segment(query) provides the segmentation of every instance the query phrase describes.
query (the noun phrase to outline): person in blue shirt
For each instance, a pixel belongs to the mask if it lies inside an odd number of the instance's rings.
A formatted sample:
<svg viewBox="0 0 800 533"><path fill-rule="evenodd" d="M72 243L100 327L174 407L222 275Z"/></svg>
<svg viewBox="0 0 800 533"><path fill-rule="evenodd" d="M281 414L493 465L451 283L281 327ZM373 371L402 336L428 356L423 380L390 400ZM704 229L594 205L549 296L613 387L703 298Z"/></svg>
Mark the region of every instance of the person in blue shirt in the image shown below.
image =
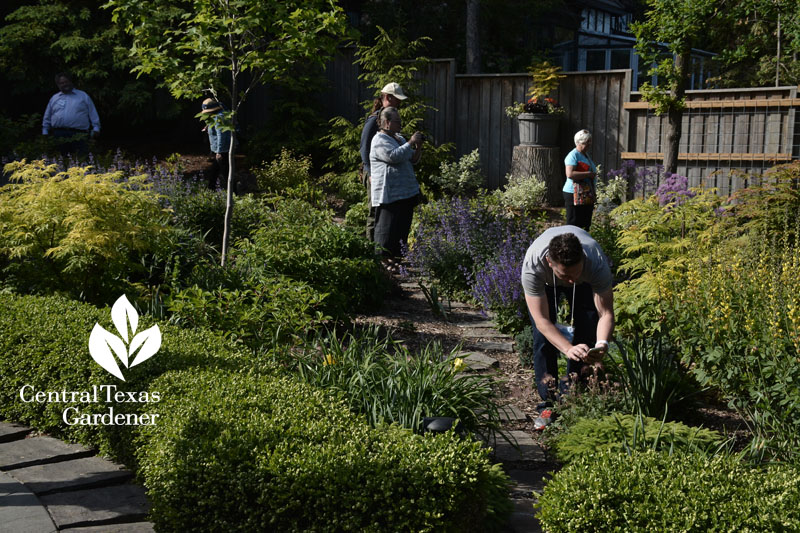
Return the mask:
<svg viewBox="0 0 800 533"><path fill-rule="evenodd" d="M594 191L595 187L597 167L587 154L592 145L592 135L588 130L582 129L575 134L574 141L576 148L571 151L564 160L566 171L566 182L562 190L566 208L566 224L576 226L589 232L594 207L594 203L575 205L574 200L574 191L575 183L589 181Z"/></svg>
<svg viewBox="0 0 800 533"><path fill-rule="evenodd" d="M228 169L228 154L230 150L231 138L231 131L222 131L220 122L223 116L223 106L218 102L211 98L206 98L202 104L202 113L213 117L207 120L206 130L208 135L210 150L214 155L214 168L208 177L209 183L209 187L213 190L220 188L227 189Z"/></svg>
<svg viewBox="0 0 800 533"><path fill-rule="evenodd" d="M84 155L88 152L88 138L96 136L100 131L100 119L92 99L84 92L74 88L71 76L66 73L60 73L55 76L55 82L59 90L49 101L44 114L42 124L42 134L64 140L58 145L61 152L65 157L68 153Z"/></svg>

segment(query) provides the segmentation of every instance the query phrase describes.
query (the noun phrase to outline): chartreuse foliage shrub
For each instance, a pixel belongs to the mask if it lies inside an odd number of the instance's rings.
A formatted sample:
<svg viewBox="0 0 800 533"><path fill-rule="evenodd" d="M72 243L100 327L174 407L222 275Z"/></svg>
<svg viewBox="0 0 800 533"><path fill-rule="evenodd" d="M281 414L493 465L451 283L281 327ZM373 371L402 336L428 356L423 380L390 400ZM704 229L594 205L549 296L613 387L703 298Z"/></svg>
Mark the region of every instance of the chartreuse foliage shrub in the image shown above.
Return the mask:
<svg viewBox="0 0 800 533"><path fill-rule="evenodd" d="M266 192L279 195L285 198L294 198L302 200L317 206L321 206L323 199L323 192L320 186L311 179L311 158L307 156L295 157L292 152L284 148L277 159L263 165L254 172L259 189Z"/></svg>
<svg viewBox="0 0 800 533"><path fill-rule="evenodd" d="M125 177L123 172L96 172L90 167L72 167L65 171L59 171L56 165L38 161L30 162L19 161L7 164L5 171L11 174L11 183L0 189L0 264L3 268L4 284L22 292L41 292L62 291L77 298L100 301L125 289L132 273L144 271L138 258L167 246L169 233L167 228L168 214L159 204L157 196L149 191L145 175Z"/></svg>
<svg viewBox="0 0 800 533"><path fill-rule="evenodd" d="M359 234L333 223L330 211L316 209L302 201L289 199L276 202L274 211L268 213L265 226L257 230L250 239L236 242L234 255L237 268L245 274L258 278L282 275L297 281L306 282L316 290L326 294L323 312L338 318L359 309L369 308L381 303L385 289L385 279L382 275L374 251L374 245Z"/></svg>
<svg viewBox="0 0 800 533"><path fill-rule="evenodd" d="M800 447L800 275L800 252L796 245L800 238L800 227L776 235L754 231L746 247L740 245L728 252L695 259L688 264L685 278L673 284L670 298L665 301L674 337L678 339L685 359L701 382L718 388L726 399L752 421L756 448L783 459L799 462L797 452Z"/></svg>
<svg viewBox="0 0 800 533"><path fill-rule="evenodd" d="M448 354L437 344L430 344L412 355L406 347L373 329L356 336L350 333L339 340L335 334L319 337L310 344L300 360L299 375L303 381L323 388L341 391L352 411L365 415L371 426L378 426L387 423L395 423L421 433L424 417L443 416L458 418L465 431L487 435L499 430L501 425L496 384L485 376L474 374L459 375L459 371L465 367L457 348Z"/></svg>
<svg viewBox="0 0 800 533"><path fill-rule="evenodd" d="M696 450L710 452L724 444L723 436L714 431L702 428L693 428L678 422L663 422L654 418L617 413L600 418L583 418L578 420L559 436L555 442L555 448L560 461L568 463L582 456L608 450L619 452L630 450L640 450L651 449L678 452Z"/></svg>
<svg viewBox="0 0 800 533"><path fill-rule="evenodd" d="M611 215L619 230L617 240L622 256L619 268L631 278L615 287L615 313L619 332L624 334L657 332L664 328L664 313L663 304L665 287L668 282L681 276L691 258L707 252L719 241L719 234L714 233L713 228L720 218L718 211L721 201L714 190L693 190L693 197L680 196L681 201L662 205L658 196L628 201L612 211Z"/></svg>
<svg viewBox="0 0 800 533"><path fill-rule="evenodd" d="M114 384L119 391L148 391L151 380L167 370L211 367L237 369L245 366L256 371L269 371L269 359L248 360L244 351L238 350L219 336L202 329L187 330L159 323L163 342L157 354L142 364L125 370L125 382L114 378L93 361L88 348L89 336L96 322L110 332L116 332L108 309L98 309L92 306L58 297L19 296L0 293L0 379L0 415L9 419L29 424L42 431L93 446L130 464L132 428L124 426L94 426L66 425L62 419L62 411L69 406L79 407L81 413L105 413L109 404L76 402L58 403L22 402L19 389L28 384L34 391L85 391L104 384ZM135 413L143 409L141 403L113 403L115 413ZM137 331L143 331L154 324L143 315Z"/></svg>
<svg viewBox="0 0 800 533"><path fill-rule="evenodd" d="M161 391L164 398L156 407L162 417L160 425L143 428L139 451L140 469L152 504L151 517L159 531L470 531L488 531L499 525L508 509L507 478L498 465L491 465L479 444L462 439L453 434L419 436L395 427L371 429L331 393L288 379L216 371L168 373L154 382L152 388Z"/></svg>
<svg viewBox="0 0 800 533"><path fill-rule="evenodd" d="M797 468L786 465L759 467L749 466L728 455L709 457L701 453L669 454L650 450L629 455L610 451L581 455L561 470L548 482L537 504L539 519L543 529L549 533L601 531L634 532L735 531L740 532L800 531L800 487Z"/></svg>

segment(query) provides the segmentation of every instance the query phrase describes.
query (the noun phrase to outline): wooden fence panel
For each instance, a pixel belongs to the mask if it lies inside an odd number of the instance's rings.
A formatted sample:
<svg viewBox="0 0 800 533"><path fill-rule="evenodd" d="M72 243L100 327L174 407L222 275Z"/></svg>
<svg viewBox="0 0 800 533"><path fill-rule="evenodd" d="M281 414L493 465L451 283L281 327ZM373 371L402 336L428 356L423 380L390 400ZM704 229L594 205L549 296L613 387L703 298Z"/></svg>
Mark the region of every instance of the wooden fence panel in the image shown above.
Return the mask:
<svg viewBox="0 0 800 533"><path fill-rule="evenodd" d="M796 87L688 91L682 124L683 132L679 148L678 173L688 176L691 186L702 184L717 187L721 194L728 194L753 182L754 177L775 164L796 159L800 156L796 134L796 108L800 106ZM640 101L641 95L634 93L626 107L630 114L631 134L629 145L632 151L624 153L625 159L633 159L640 165L652 167L662 162L665 143L666 116L656 116L646 103Z"/></svg>

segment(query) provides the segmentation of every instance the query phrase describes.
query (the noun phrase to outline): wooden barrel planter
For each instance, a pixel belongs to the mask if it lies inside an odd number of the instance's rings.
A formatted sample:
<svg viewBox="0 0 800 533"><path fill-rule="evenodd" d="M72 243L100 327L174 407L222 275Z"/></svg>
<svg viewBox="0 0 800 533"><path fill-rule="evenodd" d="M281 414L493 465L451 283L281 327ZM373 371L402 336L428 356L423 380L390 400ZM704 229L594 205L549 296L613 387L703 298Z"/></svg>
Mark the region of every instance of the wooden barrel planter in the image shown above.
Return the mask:
<svg viewBox="0 0 800 533"><path fill-rule="evenodd" d="M523 113L518 116L520 145L527 146L544 146L548 147L557 146L560 120L560 115L532 113Z"/></svg>

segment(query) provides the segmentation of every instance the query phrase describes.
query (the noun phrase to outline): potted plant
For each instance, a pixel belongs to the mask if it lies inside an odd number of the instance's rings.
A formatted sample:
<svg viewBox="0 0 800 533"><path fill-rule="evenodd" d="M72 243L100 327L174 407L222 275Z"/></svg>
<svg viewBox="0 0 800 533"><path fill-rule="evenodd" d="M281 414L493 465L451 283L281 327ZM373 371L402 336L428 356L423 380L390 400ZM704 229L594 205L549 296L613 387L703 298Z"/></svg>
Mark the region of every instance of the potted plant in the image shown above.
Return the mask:
<svg viewBox="0 0 800 533"><path fill-rule="evenodd" d="M533 64L528 70L533 80L527 94L529 98L526 103L515 103L505 109L507 115L518 120L520 144L535 146L557 146L559 118L566 110L549 95L558 88L560 82L565 76L560 73L561 67L551 65L546 61Z"/></svg>

